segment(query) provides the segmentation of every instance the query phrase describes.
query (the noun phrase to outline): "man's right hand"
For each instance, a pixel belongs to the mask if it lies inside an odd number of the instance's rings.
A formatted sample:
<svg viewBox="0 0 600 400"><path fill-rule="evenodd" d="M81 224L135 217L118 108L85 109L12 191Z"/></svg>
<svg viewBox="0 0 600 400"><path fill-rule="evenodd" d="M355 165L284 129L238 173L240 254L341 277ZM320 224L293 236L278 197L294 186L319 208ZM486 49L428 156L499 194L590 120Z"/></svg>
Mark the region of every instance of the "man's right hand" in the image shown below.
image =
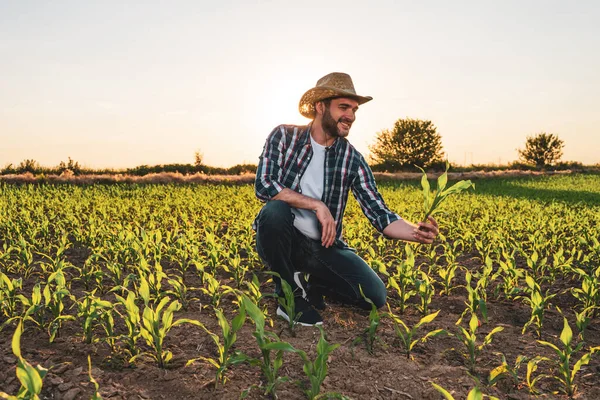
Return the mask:
<svg viewBox="0 0 600 400"><path fill-rule="evenodd" d="M327 248L331 246L335 243L336 233L336 224L334 219L328 207L322 202L321 202L315 210L316 216L322 227L322 246Z"/></svg>

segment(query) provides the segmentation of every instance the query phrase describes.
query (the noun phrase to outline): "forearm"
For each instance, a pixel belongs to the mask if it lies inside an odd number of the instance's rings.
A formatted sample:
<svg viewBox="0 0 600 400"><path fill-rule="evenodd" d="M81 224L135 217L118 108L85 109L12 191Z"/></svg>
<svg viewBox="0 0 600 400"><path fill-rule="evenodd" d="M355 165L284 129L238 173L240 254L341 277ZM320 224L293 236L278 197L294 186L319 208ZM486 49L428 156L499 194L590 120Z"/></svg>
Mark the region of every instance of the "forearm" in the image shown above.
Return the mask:
<svg viewBox="0 0 600 400"><path fill-rule="evenodd" d="M419 228L415 225L403 219L392 222L384 228L383 233L386 237L393 239L398 239L402 240L415 242L419 242L414 233L414 231Z"/></svg>
<svg viewBox="0 0 600 400"><path fill-rule="evenodd" d="M288 188L285 188L272 198L272 200L280 200L285 202L292 207L302 209L306 209L316 211L318 207L324 205L320 200L306 196L300 193L294 191Z"/></svg>

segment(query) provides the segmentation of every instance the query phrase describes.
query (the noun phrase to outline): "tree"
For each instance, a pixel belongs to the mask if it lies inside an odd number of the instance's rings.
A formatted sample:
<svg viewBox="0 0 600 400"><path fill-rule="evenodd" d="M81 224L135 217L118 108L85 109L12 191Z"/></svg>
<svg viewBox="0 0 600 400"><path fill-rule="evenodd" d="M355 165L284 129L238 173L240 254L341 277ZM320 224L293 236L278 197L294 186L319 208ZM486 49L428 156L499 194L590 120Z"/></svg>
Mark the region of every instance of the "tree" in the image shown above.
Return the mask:
<svg viewBox="0 0 600 400"><path fill-rule="evenodd" d="M518 149L519 157L522 162L533 164L537 167L542 167L550 165L559 160L563 154L564 142L556 135L542 132L532 136L527 136L524 150Z"/></svg>
<svg viewBox="0 0 600 400"><path fill-rule="evenodd" d="M195 160L194 165L197 167L199 167L203 165L203 153L198 150L194 153L194 156Z"/></svg>
<svg viewBox="0 0 600 400"><path fill-rule="evenodd" d="M441 137L436 128L431 121L406 118L406 119L397 119L392 130L383 130L376 134L375 144L369 146L371 153L371 158L374 162L383 166L389 170L396 170L404 167L416 165L422 167L427 167L437 162L441 162L443 158L442 151Z"/></svg>

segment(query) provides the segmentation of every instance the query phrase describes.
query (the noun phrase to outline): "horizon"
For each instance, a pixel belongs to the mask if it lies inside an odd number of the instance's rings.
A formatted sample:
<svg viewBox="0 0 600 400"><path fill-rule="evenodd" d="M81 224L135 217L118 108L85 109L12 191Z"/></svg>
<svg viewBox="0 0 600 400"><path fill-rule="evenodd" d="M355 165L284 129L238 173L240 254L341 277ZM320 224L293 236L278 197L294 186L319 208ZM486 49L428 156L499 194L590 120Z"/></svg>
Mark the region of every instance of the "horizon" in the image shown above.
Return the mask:
<svg viewBox="0 0 600 400"><path fill-rule="evenodd" d="M524 148L526 137L542 132L557 134L565 143L562 161L598 165L600 113L600 53L591 49L600 48L600 4L590 1L569 4L558 1L508 1L498 5L464 1L448 4L439 0L421 4L381 0L368 5L354 0L339 6L316 1L282 2L230 0L217 4L184 0L169 6L153 1L141 5L129 2L82 3L71 0L63 2L7 3L0 5L0 50L4 54L0 70L0 168L32 158L43 166L54 166L70 158L89 169L126 169L142 165L193 164L195 151L201 151L206 165L225 168L239 164L256 164L267 136L275 126L285 123L305 125L310 121L298 114L299 98L325 74L335 71L350 73L358 94L373 96L374 100L361 107L348 139L367 158L377 132L391 128L399 117L432 120L442 138L443 150L455 165L488 164L506 165L518 160L517 148Z"/></svg>

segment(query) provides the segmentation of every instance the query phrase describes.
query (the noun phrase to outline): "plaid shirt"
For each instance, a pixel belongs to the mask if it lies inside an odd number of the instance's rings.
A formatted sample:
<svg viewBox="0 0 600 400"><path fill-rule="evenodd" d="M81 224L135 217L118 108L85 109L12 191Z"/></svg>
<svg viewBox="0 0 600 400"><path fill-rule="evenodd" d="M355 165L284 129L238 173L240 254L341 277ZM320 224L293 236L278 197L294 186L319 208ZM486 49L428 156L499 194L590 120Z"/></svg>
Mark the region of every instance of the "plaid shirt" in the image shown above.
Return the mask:
<svg viewBox="0 0 600 400"><path fill-rule="evenodd" d="M321 199L328 207L336 223L336 238L342 241L342 221L347 202L349 190L352 190L354 196L360 205L364 214L375 228L380 232L393 221L401 219L399 215L389 210L379 193L371 170L361 154L344 138L339 138L326 150L325 163L324 192ZM300 181L312 157L313 152L310 140L311 123L307 126L281 125L275 128L268 137L259 161L255 183L255 193L259 199L266 202L271 199L286 187L301 194Z"/></svg>

